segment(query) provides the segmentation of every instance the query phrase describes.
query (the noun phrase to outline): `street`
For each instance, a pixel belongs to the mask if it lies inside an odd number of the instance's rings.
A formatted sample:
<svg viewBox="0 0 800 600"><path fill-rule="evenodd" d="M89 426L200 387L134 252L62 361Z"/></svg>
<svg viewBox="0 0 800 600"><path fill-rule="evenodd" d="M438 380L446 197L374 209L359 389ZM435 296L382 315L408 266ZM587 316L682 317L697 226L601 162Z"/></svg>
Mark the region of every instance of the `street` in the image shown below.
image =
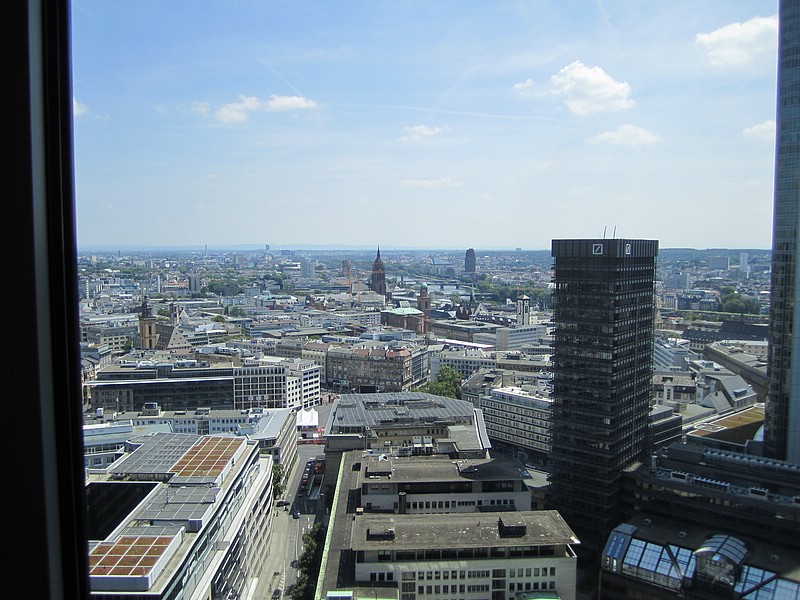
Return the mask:
<svg viewBox="0 0 800 600"><path fill-rule="evenodd" d="M280 589L284 597L289 595L297 579L297 562L303 551L303 534L311 529L317 517L318 511L322 511L321 500L313 494L309 497L297 494L308 459L324 454L324 446L316 444L300 444L297 451L297 461L288 475L285 492L283 498L274 498L273 502L283 499L291 503L286 507L273 504L272 519L272 532L267 545L267 560L253 592L249 597L255 600L271 600L275 590ZM320 414L320 423L324 425L332 405L328 404L317 407ZM295 511L299 512L299 518L292 517Z"/></svg>

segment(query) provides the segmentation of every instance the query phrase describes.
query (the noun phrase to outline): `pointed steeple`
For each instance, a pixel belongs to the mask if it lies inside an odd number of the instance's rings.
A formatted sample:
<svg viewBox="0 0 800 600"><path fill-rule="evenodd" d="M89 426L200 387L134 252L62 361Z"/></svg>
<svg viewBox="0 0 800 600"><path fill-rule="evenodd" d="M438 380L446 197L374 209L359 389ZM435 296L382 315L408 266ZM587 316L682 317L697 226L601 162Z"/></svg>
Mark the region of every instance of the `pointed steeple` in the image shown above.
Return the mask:
<svg viewBox="0 0 800 600"><path fill-rule="evenodd" d="M370 289L381 295L386 295L385 268L382 260L380 256L380 249L378 245L377 255L373 264L370 282Z"/></svg>

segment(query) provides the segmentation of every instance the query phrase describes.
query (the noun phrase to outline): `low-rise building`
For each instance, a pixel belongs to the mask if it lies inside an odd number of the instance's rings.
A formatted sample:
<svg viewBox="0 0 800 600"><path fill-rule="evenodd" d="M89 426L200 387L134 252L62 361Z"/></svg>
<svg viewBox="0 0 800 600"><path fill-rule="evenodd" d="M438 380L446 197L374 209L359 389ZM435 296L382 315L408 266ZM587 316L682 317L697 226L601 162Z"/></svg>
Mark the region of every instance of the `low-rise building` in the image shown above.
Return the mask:
<svg viewBox="0 0 800 600"><path fill-rule="evenodd" d="M361 506L367 512L392 512L398 514L434 514L472 512L510 511L531 511L531 494L525 483L525 473L519 460L502 457L462 460L454 460L444 456L396 456L371 454L356 463L358 474L357 483Z"/></svg>
<svg viewBox="0 0 800 600"><path fill-rule="evenodd" d="M427 515L362 515L343 524L350 529L349 548L340 549L355 563L352 576L344 578L344 590L351 586L371 586L399 588L399 598L403 600L463 598L473 600L490 597L497 600L508 600L547 593L563 600L576 598L577 559L572 546L579 541L556 511L531 512L505 512L488 515L461 514L439 515L434 519ZM322 593L331 592L323 585Z"/></svg>
<svg viewBox="0 0 800 600"><path fill-rule="evenodd" d="M496 365L496 360L493 353L489 353L477 348L460 348L458 349L445 349L431 354L430 359L430 378L434 380L440 369L444 366L450 367L459 373L463 379L467 379L480 369L493 369Z"/></svg>
<svg viewBox="0 0 800 600"><path fill-rule="evenodd" d="M298 422L298 413L290 409L267 409L259 408L239 410L200 408L192 410L164 411L156 403L150 403L140 412L106 413L99 411L85 421L84 436L87 458L87 467L106 466L119 456L120 449L126 440L145 431L206 435L230 435L244 438L257 444L263 453L270 453L275 463L292 464L297 454ZM104 453L108 456L99 460Z"/></svg>
<svg viewBox="0 0 800 600"><path fill-rule="evenodd" d="M242 365L235 365L230 360L217 362L190 360L153 360L138 358L110 366L98 372L97 379L86 384L91 390L92 408L101 408L108 412L139 412L148 404L156 403L165 410L192 410L202 407L217 409L283 408L299 408L311 406L319 403L321 369L311 361L268 359L246 359Z"/></svg>
<svg viewBox="0 0 800 600"><path fill-rule="evenodd" d="M497 447L512 450L522 461L543 464L551 450L551 421L553 400L539 392L516 387L504 387L491 390L490 396L481 398L480 404L489 437Z"/></svg>
<svg viewBox="0 0 800 600"><path fill-rule="evenodd" d="M430 368L427 348L412 342L393 341L388 343L380 342L364 342L350 346L336 346L329 349L327 355L327 383L332 389L347 392L355 391L364 393L404 391L427 381Z"/></svg>
<svg viewBox="0 0 800 600"><path fill-rule="evenodd" d="M353 450L335 457L336 489L332 496L330 520L323 553L327 558L318 576L315 598L396 598L400 600L443 600L451 598L513 600L526 597L555 597L569 599L576 598L576 557L573 547L580 542L556 511L513 510L511 503L490 505L491 497L502 498L504 494L524 494L510 489L497 489L492 494L487 487L516 488L520 481L520 468L507 470L513 461L475 462L476 473L444 459L431 456L396 458L392 467L400 480L393 501L379 488L375 494L360 495L364 485L393 486L395 477L384 473L387 461L363 451ZM366 509L363 501L370 496L375 500L386 495L388 504ZM331 457L326 451L326 479L331 471ZM404 485L418 487L404 492L399 488ZM368 476L376 468L378 480ZM479 499L483 500L482 508L476 504ZM460 488L472 484L469 490Z"/></svg>
<svg viewBox="0 0 800 600"><path fill-rule="evenodd" d="M499 327L494 332L486 333L479 333L475 335L473 341L480 343L492 344L497 351L517 350L529 345L539 345L543 339L547 336L548 330L548 326L544 324L528 324L524 325L515 325L508 327Z"/></svg>
<svg viewBox="0 0 800 600"><path fill-rule="evenodd" d="M452 319L445 319L443 320L436 320L431 323L431 331L432 335L438 338L458 340L473 343L479 342L476 338L477 334L492 333L502 326L483 322Z"/></svg>

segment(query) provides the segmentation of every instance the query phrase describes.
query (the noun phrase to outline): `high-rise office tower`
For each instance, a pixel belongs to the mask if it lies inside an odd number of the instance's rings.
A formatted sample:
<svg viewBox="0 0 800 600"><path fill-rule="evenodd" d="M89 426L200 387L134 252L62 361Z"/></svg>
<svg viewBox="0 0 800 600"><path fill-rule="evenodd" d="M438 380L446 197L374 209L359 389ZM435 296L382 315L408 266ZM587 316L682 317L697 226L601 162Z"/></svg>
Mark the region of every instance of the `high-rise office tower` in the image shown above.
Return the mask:
<svg viewBox="0 0 800 600"><path fill-rule="evenodd" d="M305 279L313 278L315 273L314 268L314 263L309 259L304 256L301 260L301 277Z"/></svg>
<svg viewBox="0 0 800 600"><path fill-rule="evenodd" d="M476 262L475 253L474 249L471 248L466 251L465 256L465 260L464 273L476 273Z"/></svg>
<svg viewBox="0 0 800 600"><path fill-rule="evenodd" d="M800 94L800 0L781 0L779 6L779 33L775 186L773 222L772 274L768 371L769 388L765 414L765 453L771 457L800 464L800 330L795 331L800 321L799 286L797 251L797 239L800 232Z"/></svg>
<svg viewBox="0 0 800 600"><path fill-rule="evenodd" d="M378 247L376 259L373 264L370 282L370 289L378 294L386 296L387 291L385 276L385 267L380 255L380 250Z"/></svg>
<svg viewBox="0 0 800 600"><path fill-rule="evenodd" d="M553 318L555 323L553 365L553 417L551 465L552 507L558 510L578 535L584 548L594 550L601 548L609 532L618 522L621 472L635 461L647 458L649 406L651 389L654 318L654 281L658 242L654 240L601 239L597 240L554 240L551 247L554 260Z"/></svg>

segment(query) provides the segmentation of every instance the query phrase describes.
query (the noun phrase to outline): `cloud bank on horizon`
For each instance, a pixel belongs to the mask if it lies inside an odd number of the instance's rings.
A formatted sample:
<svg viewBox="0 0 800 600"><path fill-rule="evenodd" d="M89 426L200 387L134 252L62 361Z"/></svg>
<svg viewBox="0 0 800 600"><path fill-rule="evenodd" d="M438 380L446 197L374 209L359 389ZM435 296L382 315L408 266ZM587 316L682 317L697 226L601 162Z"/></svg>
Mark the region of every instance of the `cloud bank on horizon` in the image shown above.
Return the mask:
<svg viewBox="0 0 800 600"><path fill-rule="evenodd" d="M135 6L92 0L73 0L73 103L79 244L189 245L194 244L374 244L403 247L548 247L552 238L600 236L606 227L625 237L659 238L662 247L770 247L775 117L777 18L756 1L597 4L593 9L569 7L553 0L522 4L503 0L473 5L438 3L299 3L218 2L199 9L191 3L144 0Z"/></svg>

